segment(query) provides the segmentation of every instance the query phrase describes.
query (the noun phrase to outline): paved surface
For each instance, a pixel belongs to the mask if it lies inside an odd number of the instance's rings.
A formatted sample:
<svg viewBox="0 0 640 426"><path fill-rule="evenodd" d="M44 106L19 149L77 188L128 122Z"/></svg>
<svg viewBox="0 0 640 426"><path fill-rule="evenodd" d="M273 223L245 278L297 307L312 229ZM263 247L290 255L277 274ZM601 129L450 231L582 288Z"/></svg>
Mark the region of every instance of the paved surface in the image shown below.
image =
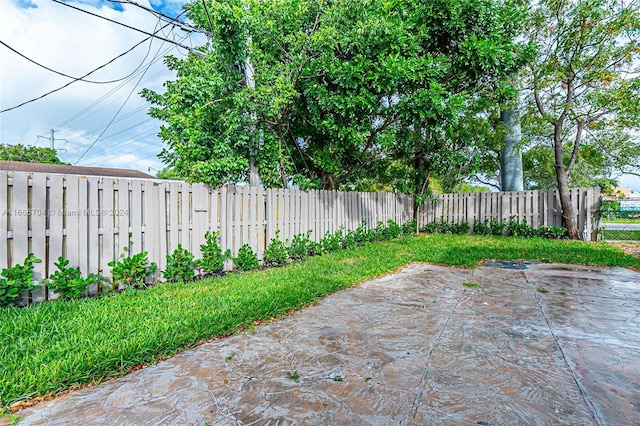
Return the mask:
<svg viewBox="0 0 640 426"><path fill-rule="evenodd" d="M232 336L189 350L164 362L92 388L83 389L20 412L24 424L181 424L214 425L254 424L499 425L640 425L640 273L627 270L554 265L529 265L527 269L501 269L499 264L466 270L415 264L400 272L336 294L279 322L257 328L255 333Z"/></svg>

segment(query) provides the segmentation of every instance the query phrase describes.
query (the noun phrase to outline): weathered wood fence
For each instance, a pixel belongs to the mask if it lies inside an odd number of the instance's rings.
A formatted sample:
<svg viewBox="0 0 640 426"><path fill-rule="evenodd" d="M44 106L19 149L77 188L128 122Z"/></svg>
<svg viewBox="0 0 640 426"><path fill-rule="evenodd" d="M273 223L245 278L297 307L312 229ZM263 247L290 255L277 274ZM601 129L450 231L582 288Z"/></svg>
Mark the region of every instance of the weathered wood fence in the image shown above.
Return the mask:
<svg viewBox="0 0 640 426"><path fill-rule="evenodd" d="M451 223L467 222L471 225L477 220L481 221L494 218L501 222L508 222L512 216L519 221L526 220L528 224L536 228L546 226L563 226L562 210L557 190L539 190L537 191L498 192L456 194L445 194L437 195L433 201L425 203L419 215L420 223L428 223L441 220ZM570 197L574 208L578 216L578 228L583 234L583 239L587 241L594 239L598 224L598 215L601 197L599 188L577 188L570 190Z"/></svg>
<svg viewBox="0 0 640 426"><path fill-rule="evenodd" d="M371 193L289 190L226 186L214 190L205 185L171 181L0 171L0 269L20 262L31 252L43 262L35 265L35 278L45 278L56 270L54 263L60 255L70 260L70 265L78 265L83 275L97 272L108 275L108 262L117 259L131 240L133 244L132 253L146 251L161 271L166 265L166 258L179 244L199 257L206 231L220 231L222 251L230 249L234 256L243 244L250 244L260 259L268 243L279 228L282 241L312 229L311 239L319 241L327 231L334 232L341 226L355 230L364 220L373 228L378 221L393 220L400 223L407 221L412 210L412 197L384 192Z"/></svg>
<svg viewBox="0 0 640 426"><path fill-rule="evenodd" d="M372 228L380 221L394 220L400 225L413 218L413 196L385 192L367 193L312 190L308 191L226 186L214 190L203 184L192 184L176 181L151 180L4 171L0 170L0 269L19 263L31 252L43 261L35 265L35 279L46 278L55 271L54 263L60 255L70 260L70 265L78 265L83 275L97 272L108 275L109 269L107 263L118 258L129 242L133 242L132 253L146 251L161 271L166 267L166 256L180 244L199 257L206 231L220 231L222 251L230 249L234 256L243 244L250 244L261 259L268 242L279 229L282 241L294 236L312 230L311 239L318 241L328 232L336 232L340 226L354 230L364 221ZM523 191L507 193L443 194L424 206L419 216L420 224L442 220L453 222L481 220L492 218L505 221L514 216L535 226L561 226L562 218L556 191ZM579 225L587 240L591 240L594 227L593 217L599 206L599 189L574 189L571 194L575 209L579 212Z"/></svg>

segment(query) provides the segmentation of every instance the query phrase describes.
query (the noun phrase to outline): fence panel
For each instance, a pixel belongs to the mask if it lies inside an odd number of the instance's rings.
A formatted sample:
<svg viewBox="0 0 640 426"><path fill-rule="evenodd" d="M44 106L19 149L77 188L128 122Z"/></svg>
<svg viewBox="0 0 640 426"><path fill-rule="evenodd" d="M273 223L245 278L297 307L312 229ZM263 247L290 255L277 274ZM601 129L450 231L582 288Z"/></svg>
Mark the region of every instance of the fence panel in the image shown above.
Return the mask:
<svg viewBox="0 0 640 426"><path fill-rule="evenodd" d="M319 241L327 232L336 232L340 226L353 230L365 220L370 227L375 227L378 221L393 220L401 224L413 218L413 196L383 192L369 193L349 193L321 190L306 191L225 186L213 190L205 185L171 181L0 171L0 269L22 262L29 252L42 259L43 263L35 265L36 277L45 279L55 271L54 261L60 256L70 259L72 266L79 266L83 274L96 273L109 274L107 263L118 258L132 240L131 254L145 251L160 269L153 278L158 279L166 264L166 256L180 244L198 257L207 230L219 231L222 251L230 250L234 256L242 244L248 243L261 258L268 243L279 228L281 240L292 239L294 235L311 231L311 240ZM420 210L420 226L433 221L468 222L493 218L504 221L514 216L535 226L561 225L562 219L556 191L524 191L513 193L445 194L426 201ZM593 218L597 211L600 194L598 189L577 189L571 191L572 199L580 213L579 224L587 239L591 239L598 220ZM45 289L32 295L34 300L48 299L54 296Z"/></svg>

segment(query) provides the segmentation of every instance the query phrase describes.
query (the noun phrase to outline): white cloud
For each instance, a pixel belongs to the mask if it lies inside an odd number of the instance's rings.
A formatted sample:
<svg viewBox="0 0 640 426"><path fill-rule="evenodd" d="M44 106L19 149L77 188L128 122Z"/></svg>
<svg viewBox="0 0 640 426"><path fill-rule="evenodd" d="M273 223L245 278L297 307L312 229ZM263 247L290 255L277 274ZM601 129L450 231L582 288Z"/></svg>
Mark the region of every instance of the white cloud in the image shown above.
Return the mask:
<svg viewBox="0 0 640 426"><path fill-rule="evenodd" d="M78 82L40 100L10 111L0 114L0 142L32 144L47 146L49 142L37 135L48 136L51 128L57 129L56 138L68 140L56 142L56 148L63 148L59 156L65 161L75 163L95 141L123 104L125 104L114 122L78 164L139 169L145 171L150 167L159 169L163 166L156 156L163 147L163 142L156 136L160 123L149 118L145 101L138 94L143 87L161 91L163 82L175 76L165 68L162 59L164 55L171 54L182 57L185 51L158 40L146 43L87 78L98 81L118 79L126 76L136 69L144 70L149 66L137 87L138 75L124 82L103 85ZM48 0L14 1L1 0L3 5L0 15L0 40L26 56L48 67L72 76L79 77L119 55L148 36ZM65 84L71 80L34 65L3 46L0 46L0 109L4 109L41 95ZM150 13L131 5L124 5L124 11L115 10L102 0L85 1L70 4L151 33L164 24ZM186 0L137 0L141 5L158 7L169 16L176 16ZM176 40L187 35L179 30L172 32L168 28L158 35ZM203 40L186 40L185 45L196 45ZM73 118L89 106L85 113ZM148 65L155 56L155 64Z"/></svg>

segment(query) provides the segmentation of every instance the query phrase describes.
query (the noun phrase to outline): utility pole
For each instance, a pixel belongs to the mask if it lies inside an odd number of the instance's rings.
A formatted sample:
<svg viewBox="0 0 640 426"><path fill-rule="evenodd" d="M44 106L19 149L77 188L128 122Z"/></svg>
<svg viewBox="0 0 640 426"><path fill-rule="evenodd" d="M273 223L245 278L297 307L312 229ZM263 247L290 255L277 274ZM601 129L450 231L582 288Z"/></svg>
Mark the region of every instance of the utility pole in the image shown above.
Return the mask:
<svg viewBox="0 0 640 426"><path fill-rule="evenodd" d="M48 139L50 143L50 148L55 151L62 151L62 149L60 149L56 150L55 145L55 141L63 141L68 142L66 141L68 140L64 139L55 138L55 133L59 130L50 129L50 136L48 137L43 136L39 135L37 137L39 138Z"/></svg>
<svg viewBox="0 0 640 426"><path fill-rule="evenodd" d="M250 142L249 151L249 186L254 187L258 187L260 184L259 171L255 163L255 154L254 147ZM251 90L255 89L254 70L253 65L249 56L244 61L243 72L246 86ZM252 41L251 35L248 35L247 43L250 49ZM254 122L254 124L257 118L254 112L251 117ZM255 129L255 124L251 126Z"/></svg>

